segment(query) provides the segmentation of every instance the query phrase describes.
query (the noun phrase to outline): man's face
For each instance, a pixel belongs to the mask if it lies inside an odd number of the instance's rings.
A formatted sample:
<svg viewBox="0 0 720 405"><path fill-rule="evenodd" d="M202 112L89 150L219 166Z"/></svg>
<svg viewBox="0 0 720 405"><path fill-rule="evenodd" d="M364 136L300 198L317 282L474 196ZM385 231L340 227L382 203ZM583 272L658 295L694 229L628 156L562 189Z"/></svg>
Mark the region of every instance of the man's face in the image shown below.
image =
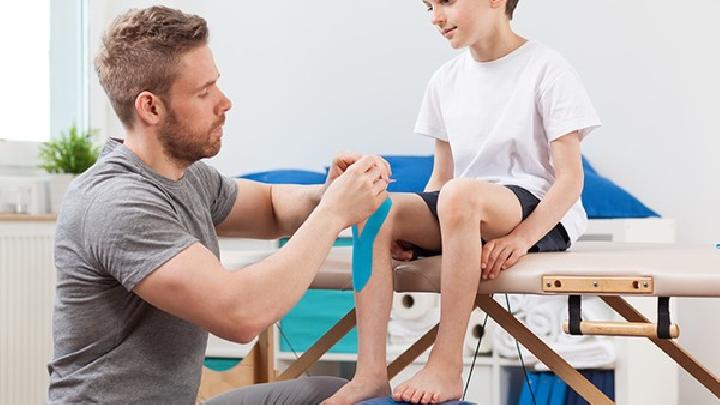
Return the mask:
<svg viewBox="0 0 720 405"><path fill-rule="evenodd" d="M472 45L488 37L497 23L498 9L491 7L490 0L422 0L430 14L432 23L449 42L454 49ZM500 11L504 12L504 7Z"/></svg>
<svg viewBox="0 0 720 405"><path fill-rule="evenodd" d="M188 52L182 57L178 75L169 92L166 105L168 113L165 120L160 126L158 135L161 143L170 157L176 160L189 163L216 155L220 150L226 111L231 108L231 102L216 85L219 75L210 49L206 46L202 46Z"/></svg>

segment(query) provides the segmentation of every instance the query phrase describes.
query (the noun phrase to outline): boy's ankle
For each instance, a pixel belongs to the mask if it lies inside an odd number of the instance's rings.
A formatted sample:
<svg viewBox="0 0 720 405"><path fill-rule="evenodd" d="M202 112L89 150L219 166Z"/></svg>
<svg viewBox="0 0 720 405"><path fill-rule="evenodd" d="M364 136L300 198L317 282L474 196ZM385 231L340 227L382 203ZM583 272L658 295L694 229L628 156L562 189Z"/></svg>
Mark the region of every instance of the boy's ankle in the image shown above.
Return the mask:
<svg viewBox="0 0 720 405"><path fill-rule="evenodd" d="M427 367L432 368L438 368L443 370L447 372L462 374L463 366L463 360L461 355L459 358L453 358L456 356L451 356L439 354L436 353L433 357L432 353L428 360Z"/></svg>
<svg viewBox="0 0 720 405"><path fill-rule="evenodd" d="M368 381L388 381L387 371L385 367L381 368L364 370L359 369L357 370L353 379L355 380Z"/></svg>

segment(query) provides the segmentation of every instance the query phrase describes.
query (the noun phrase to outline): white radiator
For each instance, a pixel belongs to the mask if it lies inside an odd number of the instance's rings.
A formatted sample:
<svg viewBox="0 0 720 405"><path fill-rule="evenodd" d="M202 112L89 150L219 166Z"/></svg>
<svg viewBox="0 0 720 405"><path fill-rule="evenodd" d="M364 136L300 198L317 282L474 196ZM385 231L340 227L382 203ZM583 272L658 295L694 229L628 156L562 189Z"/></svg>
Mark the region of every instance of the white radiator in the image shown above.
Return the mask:
<svg viewBox="0 0 720 405"><path fill-rule="evenodd" d="M47 400L48 378L47 364L52 352L52 341L51 318L54 295L55 271L53 257L53 240L55 227L53 222L0 222L0 404L38 404Z"/></svg>

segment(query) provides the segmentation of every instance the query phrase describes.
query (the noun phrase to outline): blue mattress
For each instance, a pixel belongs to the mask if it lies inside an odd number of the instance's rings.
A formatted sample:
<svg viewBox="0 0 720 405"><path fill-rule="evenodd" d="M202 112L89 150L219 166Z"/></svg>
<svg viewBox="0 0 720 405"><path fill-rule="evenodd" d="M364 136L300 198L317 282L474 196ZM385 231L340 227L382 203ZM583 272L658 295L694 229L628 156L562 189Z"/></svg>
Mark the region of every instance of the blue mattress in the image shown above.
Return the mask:
<svg viewBox="0 0 720 405"><path fill-rule="evenodd" d="M630 193L607 178L602 176L592 167L587 159L583 156L583 164L585 177L582 200L589 219L636 218L654 218L659 216L656 212L649 208ZM415 192L423 190L432 172L433 164L433 155L426 156L386 155L383 157L391 164L393 175L397 182L390 184L388 189L392 192ZM293 169L280 169L276 170L244 174L240 177L271 184L323 184L327 173Z"/></svg>

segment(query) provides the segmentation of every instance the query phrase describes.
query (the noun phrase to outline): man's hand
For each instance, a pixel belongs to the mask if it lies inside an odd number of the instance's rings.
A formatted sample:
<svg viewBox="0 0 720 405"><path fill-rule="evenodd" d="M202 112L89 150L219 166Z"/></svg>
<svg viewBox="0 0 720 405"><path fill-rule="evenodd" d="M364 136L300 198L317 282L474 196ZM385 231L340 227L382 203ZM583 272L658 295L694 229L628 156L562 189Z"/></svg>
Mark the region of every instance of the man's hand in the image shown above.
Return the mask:
<svg viewBox="0 0 720 405"><path fill-rule="evenodd" d="M320 202L318 208L334 215L341 220L345 227L365 221L388 197L387 192L389 173L387 162L376 156L364 156L348 167L329 185Z"/></svg>
<svg viewBox="0 0 720 405"><path fill-rule="evenodd" d="M483 280L494 279L499 275L500 271L512 267L523 256L527 254L532 244L523 238L513 233L504 237L491 240L484 244L482 248L481 261L481 274Z"/></svg>
<svg viewBox="0 0 720 405"><path fill-rule="evenodd" d="M326 188L352 165L363 157L362 155L355 153L341 153L334 158L329 170L325 185ZM391 168L387 161L378 157L385 165L387 169L386 180L389 180L391 173Z"/></svg>

